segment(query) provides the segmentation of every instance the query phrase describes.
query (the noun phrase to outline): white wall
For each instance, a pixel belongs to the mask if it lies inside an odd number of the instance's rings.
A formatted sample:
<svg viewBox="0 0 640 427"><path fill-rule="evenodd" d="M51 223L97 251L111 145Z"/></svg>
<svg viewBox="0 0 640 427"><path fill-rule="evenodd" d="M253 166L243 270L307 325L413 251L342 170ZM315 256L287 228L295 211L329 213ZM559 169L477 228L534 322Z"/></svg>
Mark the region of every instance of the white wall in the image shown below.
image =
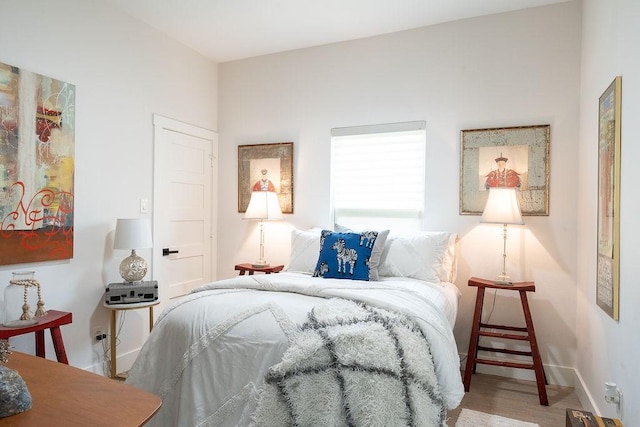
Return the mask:
<svg viewBox="0 0 640 427"><path fill-rule="evenodd" d="M583 0L582 71L579 164L578 234L577 319L579 330L577 345L577 366L587 390L582 400L592 399L598 412L616 417L615 407L604 401L604 381L615 381L622 391L624 401L622 419L625 426L640 425L640 369L637 361L640 350L638 327L640 323L640 287L638 283L640 252L637 248L639 228L637 224L640 200L637 196L637 183L640 179L637 161L640 157L640 121L640 61L637 42L640 38L640 3L634 0L616 0L612 2ZM620 225L621 229L620 250L620 317L618 322L611 319L595 304L596 260L598 98L618 74L622 76L621 186Z"/></svg>
<svg viewBox="0 0 640 427"><path fill-rule="evenodd" d="M110 247L116 217L138 216L138 199L152 195L152 112L216 130L219 103L221 176L227 178L220 190L220 277L233 276L233 265L257 257L257 224L242 221L237 211L237 144L293 141L295 154L295 213L284 222L267 224L267 260L286 263L289 247L287 230L328 224L329 129L333 127L423 119L428 122L428 195L427 228L452 230L461 234L458 284L463 294L455 333L462 353L466 353L474 294L465 284L469 275L492 276L500 267L501 242L498 230L478 225L479 217L458 215L459 133L461 129L550 123L552 129L550 216L525 218L526 226L510 235L508 272L520 280L535 280L539 288L530 300L545 363L556 376L567 372L553 367L577 367L582 383L576 384L585 404L591 399L600 413L616 415L602 397L603 381L617 381L626 401L623 417L625 425L640 424L637 356L640 352L637 336L639 288L635 283L640 254L635 249L635 217L640 207L632 192L638 179L632 160L639 158L638 137L639 62L633 46L639 35L640 4L632 0L599 1L583 0L582 66L580 70L580 2L467 20L367 39L221 64L219 99L216 65L151 29L98 2L60 0L54 7L42 1L4 0L0 30L0 61L76 84L77 94L75 257L69 261L0 267L0 291L16 269L33 268L42 284L47 308L73 311L74 323L62 329L71 365L98 370L100 355L90 336L93 325L107 325L108 313L100 304L105 283L118 280L117 266L123 254L113 253ZM594 303L595 266L597 99L616 74L623 76L621 251L621 321L612 321ZM144 338L146 312L136 311L128 313L119 353L135 352ZM521 321L516 300L499 292L495 311L508 313L497 320ZM32 336L11 339L17 350L34 352ZM55 357L47 339L49 357Z"/></svg>
<svg viewBox="0 0 640 427"><path fill-rule="evenodd" d="M220 278L234 275L233 264L256 259L258 248L257 223L244 221L237 211L237 145L289 141L294 141L294 214L285 216L285 223L266 223L266 259L273 263L287 263L289 248L289 230L293 227L328 226L330 139L330 128L426 119L428 144L426 229L450 230L461 234L458 285L463 294L455 330L460 352L466 355L475 293L465 285L469 276L492 277L501 270L502 254L501 228L479 224L479 216L459 216L458 197L461 129L551 124L551 153L550 216L525 218L526 225L510 234L507 271L517 280L536 280L537 288L530 301L544 362L552 382L573 384L576 355L576 226L580 53L580 3L570 3L466 20L381 36L219 64L219 119L221 176L228 178L219 193L220 245L218 268ZM516 293L500 291L492 320L524 323Z"/></svg>
<svg viewBox="0 0 640 427"><path fill-rule="evenodd" d="M156 113L214 130L217 126L217 65L156 31L120 13L99 1L61 0L54 4L44 1L3 0L0 30L0 61L12 65L74 84L76 89L75 249L73 260L25 265L0 267L0 295L15 270L33 269L42 285L46 308L73 312L73 324L61 328L70 364L102 372L100 346L93 343L91 333L93 326L108 326L109 312L101 305L105 284L119 280L118 264L127 254L121 251L113 252L111 248L116 217L139 217L139 198L152 199L153 132L152 114ZM147 310L128 311L118 348L119 357L138 349L146 336L148 317ZM17 350L34 352L33 334L10 340ZM46 337L48 358L56 357ZM150 260L150 252L141 255Z"/></svg>

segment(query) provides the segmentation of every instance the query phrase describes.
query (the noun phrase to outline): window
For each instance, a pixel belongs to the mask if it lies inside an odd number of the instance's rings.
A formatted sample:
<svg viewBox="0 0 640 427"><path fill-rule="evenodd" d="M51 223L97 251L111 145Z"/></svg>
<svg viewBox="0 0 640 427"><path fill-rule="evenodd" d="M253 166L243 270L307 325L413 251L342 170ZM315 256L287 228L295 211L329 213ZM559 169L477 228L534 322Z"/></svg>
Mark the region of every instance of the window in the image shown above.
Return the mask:
<svg viewBox="0 0 640 427"><path fill-rule="evenodd" d="M425 121L400 123L332 129L331 150L331 191L333 223L345 226L370 226L409 230L422 230L423 219L425 184L426 130Z"/></svg>

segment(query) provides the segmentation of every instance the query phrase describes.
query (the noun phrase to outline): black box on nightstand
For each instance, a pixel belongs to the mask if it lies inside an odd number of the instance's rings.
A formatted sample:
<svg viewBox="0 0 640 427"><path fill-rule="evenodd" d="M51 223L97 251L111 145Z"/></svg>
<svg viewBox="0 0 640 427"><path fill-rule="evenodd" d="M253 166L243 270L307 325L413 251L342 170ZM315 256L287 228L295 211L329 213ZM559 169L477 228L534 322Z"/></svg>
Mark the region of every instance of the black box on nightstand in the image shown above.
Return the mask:
<svg viewBox="0 0 640 427"><path fill-rule="evenodd" d="M137 283L128 283L124 282L110 283L105 291L105 304L128 304L146 302L152 302L158 300L158 286L157 281L144 281Z"/></svg>

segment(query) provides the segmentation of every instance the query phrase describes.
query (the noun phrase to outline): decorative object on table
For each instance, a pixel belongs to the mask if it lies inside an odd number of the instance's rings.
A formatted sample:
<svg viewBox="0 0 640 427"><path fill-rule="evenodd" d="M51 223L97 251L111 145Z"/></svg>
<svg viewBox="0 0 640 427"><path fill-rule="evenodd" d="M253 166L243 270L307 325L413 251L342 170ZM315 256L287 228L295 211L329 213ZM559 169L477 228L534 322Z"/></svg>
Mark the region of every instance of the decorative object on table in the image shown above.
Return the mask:
<svg viewBox="0 0 640 427"><path fill-rule="evenodd" d="M550 125L530 126L484 129L461 130L460 214L480 215L488 197L488 189L495 187L506 187L518 189L518 199L523 215L549 215L549 159Z"/></svg>
<svg viewBox="0 0 640 427"><path fill-rule="evenodd" d="M75 129L75 85L0 62L0 92L2 96L0 143L2 150L0 197L0 229L3 237L0 241L0 265L8 265L73 258L74 220L74 151Z"/></svg>
<svg viewBox="0 0 640 427"><path fill-rule="evenodd" d="M252 264L253 267L266 267L270 265L264 260L264 220L282 220L282 214L276 193L269 191L254 191L252 193L250 202L247 208L243 219L247 219L260 220L260 256L258 261Z"/></svg>
<svg viewBox="0 0 640 427"><path fill-rule="evenodd" d="M620 192L621 136L621 77L617 76L599 99L598 171L597 250L597 268L596 299L597 305L615 320L619 320L619 308L620 244Z"/></svg>
<svg viewBox="0 0 640 427"><path fill-rule="evenodd" d="M148 267L146 261L136 253L136 249L143 249L152 248L153 244L151 226L151 221L147 218L138 218L134 219L117 219L113 248L131 250L131 255L123 260L120 265L119 270L120 274L125 282L130 283L134 283L141 282L147 273Z"/></svg>
<svg viewBox="0 0 640 427"><path fill-rule="evenodd" d="M11 352L9 348L8 340L0 339L0 418L2 418L26 411L31 408L32 399L25 382L17 371L8 368L4 366L8 361L9 356Z"/></svg>
<svg viewBox="0 0 640 427"><path fill-rule="evenodd" d="M8 339L0 339L0 364L6 364L8 361L9 357L11 354L10 347L8 341Z"/></svg>
<svg viewBox="0 0 640 427"><path fill-rule="evenodd" d="M247 209L253 191L272 191L276 193L282 213L293 213L293 142L281 142L281 143L242 145L238 146L238 212L244 213Z"/></svg>
<svg viewBox="0 0 640 427"><path fill-rule="evenodd" d="M21 271L12 273L13 277L4 291L5 317L3 325L7 327L22 327L38 323L36 318L45 316L44 302L42 298L40 283L34 277L34 271ZM33 292L29 291L35 291L37 297L36 304L36 310L32 316L30 301Z"/></svg>
<svg viewBox="0 0 640 427"><path fill-rule="evenodd" d="M486 223L494 223L503 225L503 266L502 273L493 281L497 284L501 284L508 285L512 284L511 278L506 274L506 262L507 224L524 224L516 195L516 190L512 188L490 188L489 195L482 216L481 222Z"/></svg>

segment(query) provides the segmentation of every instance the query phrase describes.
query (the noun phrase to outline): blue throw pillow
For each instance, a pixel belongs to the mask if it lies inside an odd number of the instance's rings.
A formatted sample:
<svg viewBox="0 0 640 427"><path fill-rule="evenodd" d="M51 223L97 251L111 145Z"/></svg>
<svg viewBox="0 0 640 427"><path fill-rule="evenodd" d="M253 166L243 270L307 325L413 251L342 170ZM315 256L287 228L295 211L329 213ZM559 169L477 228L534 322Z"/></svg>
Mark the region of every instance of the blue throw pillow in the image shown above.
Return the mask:
<svg viewBox="0 0 640 427"><path fill-rule="evenodd" d="M321 232L320 247L320 255L314 273L315 277L361 280L368 281L370 277L369 268L370 260L373 248L378 232L358 233L345 232L343 233L324 230Z"/></svg>

